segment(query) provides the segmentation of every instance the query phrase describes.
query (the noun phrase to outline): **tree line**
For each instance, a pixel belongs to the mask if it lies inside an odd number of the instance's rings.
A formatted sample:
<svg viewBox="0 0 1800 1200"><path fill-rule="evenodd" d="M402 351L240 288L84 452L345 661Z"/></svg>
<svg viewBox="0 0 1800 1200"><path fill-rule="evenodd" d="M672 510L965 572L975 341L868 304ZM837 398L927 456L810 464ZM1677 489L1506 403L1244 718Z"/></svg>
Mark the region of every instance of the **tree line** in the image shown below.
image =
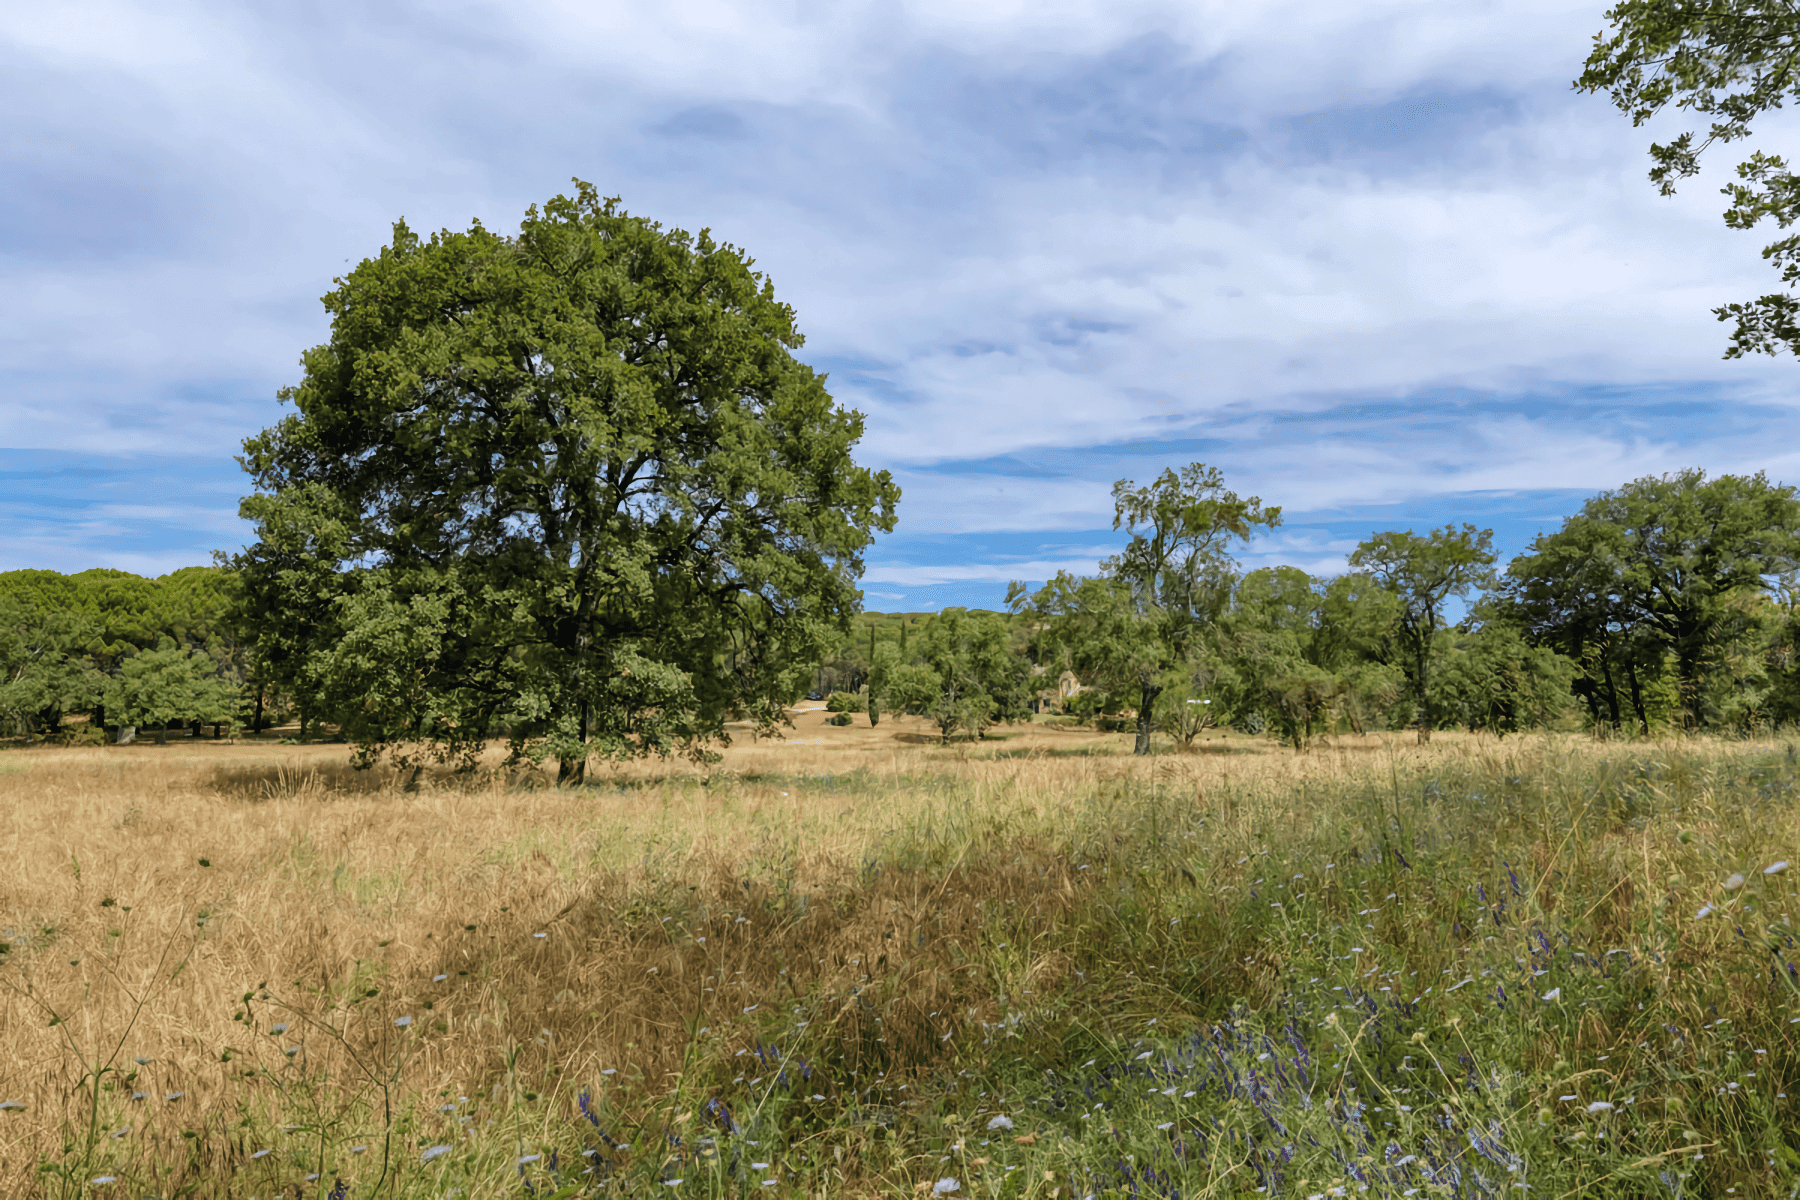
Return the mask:
<svg viewBox="0 0 1800 1200"><path fill-rule="evenodd" d="M1606 735L1669 729L1754 731L1800 721L1800 668L1794 653L1800 626L1800 506L1791 487L1772 485L1763 475L1708 478L1699 470L1637 480L1598 496L1499 570L1490 532L1465 523L1433 530L1376 532L1349 555L1349 572L1323 578L1286 566L1239 572L1229 549L1280 523L1280 509L1231 493L1218 470L1195 464L1144 487L1122 480L1115 488L1115 526L1131 534L1127 547L1090 576L1062 575L1035 589L1012 584L1008 617L958 610L918 619L910 653L903 638L846 642L833 666L858 687L873 720L884 706L932 716L947 736L1021 716L1066 669L1088 689L1061 706L1081 715L1131 714L1140 754L1158 729L1184 745L1215 723L1272 734L1299 748L1320 732L1460 728L1506 732L1576 723ZM1452 597L1466 604L1460 620L1446 619Z"/></svg>
<svg viewBox="0 0 1800 1200"><path fill-rule="evenodd" d="M102 730L154 727L161 736L171 725L219 727L236 723L251 675L246 647L234 628L228 578L216 568L189 567L152 580L118 570L94 569L66 576L46 569L0 572L0 727L17 736L103 740ZM68 716L85 716L86 721L64 726Z"/></svg>

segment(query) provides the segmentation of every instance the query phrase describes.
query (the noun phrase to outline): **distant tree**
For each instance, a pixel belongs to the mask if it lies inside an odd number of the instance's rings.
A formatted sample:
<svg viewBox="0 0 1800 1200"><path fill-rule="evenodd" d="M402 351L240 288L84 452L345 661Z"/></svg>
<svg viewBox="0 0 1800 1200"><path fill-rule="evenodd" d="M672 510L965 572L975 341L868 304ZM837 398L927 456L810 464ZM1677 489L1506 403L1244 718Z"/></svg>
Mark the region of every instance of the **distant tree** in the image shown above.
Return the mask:
<svg viewBox="0 0 1800 1200"><path fill-rule="evenodd" d="M95 727L106 725L103 683L126 657L166 641L206 653L232 679L241 679L246 661L227 619L229 581L227 573L211 567L189 567L152 579L112 569L93 569L67 575L47 570L24 570L0 573L0 601L10 601L30 616L30 622L66 652L63 658L38 656L34 685L62 693L62 712L88 711ZM50 720L47 706L37 723Z"/></svg>
<svg viewBox="0 0 1800 1200"><path fill-rule="evenodd" d="M1640 667L1647 666L1631 634L1630 623L1617 596L1617 580L1611 564L1617 559L1619 531L1604 523L1579 516L1568 518L1557 533L1537 535L1527 550L1509 563L1499 594L1489 606L1506 605L1507 619L1531 640L1563 655L1577 667L1571 690L1586 704L1595 729L1623 730L1622 680L1628 676L1643 730L1648 733L1648 715L1643 711Z"/></svg>
<svg viewBox="0 0 1800 1200"><path fill-rule="evenodd" d="M1399 599L1399 618L1396 630L1402 662L1421 710L1417 739L1427 742L1436 721L1430 677L1439 629L1444 628L1444 606L1449 596L1465 596L1473 589L1484 587L1492 580L1492 532L1465 523L1460 529L1447 525L1422 537L1410 531L1379 533L1361 543L1349 559L1351 568L1365 572Z"/></svg>
<svg viewBox="0 0 1800 1200"><path fill-rule="evenodd" d="M1150 672L1150 686L1160 692L1164 675L1180 663L1157 638L1157 627L1141 618L1127 584L1107 576L1079 576L1061 571L1034 593L1027 593L1022 584L1014 583L1009 591L1009 603L1027 613L1036 630L1029 647L1038 664L1048 670L1071 669L1089 690L1076 697L1070 709L1078 714L1119 711L1105 700L1129 692L1133 699L1141 699L1145 673Z"/></svg>
<svg viewBox="0 0 1800 1200"><path fill-rule="evenodd" d="M1249 572L1238 582L1229 611L1220 618L1215 637L1228 670L1226 692L1231 698L1234 715L1241 721L1256 713L1269 731L1301 750L1321 726L1336 695L1337 679L1310 658L1319 624L1320 598L1309 575L1295 567L1274 567Z"/></svg>
<svg viewBox="0 0 1800 1200"><path fill-rule="evenodd" d="M166 728L171 722L229 723L238 702L238 688L219 674L217 663L204 654L170 645L137 654L123 661L116 677L109 682L106 695L107 709L121 725L137 725L153 728L159 744L166 739Z"/></svg>
<svg viewBox="0 0 1800 1200"><path fill-rule="evenodd" d="M1190 748L1203 732L1217 724L1222 712L1217 686L1217 666L1206 654L1196 654L1188 662L1169 669L1159 681L1161 688L1155 727L1184 749Z"/></svg>
<svg viewBox="0 0 1800 1200"><path fill-rule="evenodd" d="M928 663L895 661L884 668L878 688L872 694L877 704L884 710L895 710L916 716L925 715L932 709L941 693L939 674Z"/></svg>
<svg viewBox="0 0 1800 1200"><path fill-rule="evenodd" d="M1751 614L1740 597L1769 590L1777 578L1800 567L1800 504L1793 487L1772 485L1765 476L1721 476L1710 480L1698 469L1660 477L1645 477L1591 499L1554 534L1541 535L1509 566L1507 591L1539 638L1558 639L1571 648L1582 639L1601 644L1602 652L1631 672L1632 695L1641 720L1645 718L1638 664L1652 662L1665 652L1674 657L1685 724L1696 729L1708 724L1706 666L1726 645L1746 633Z"/></svg>
<svg viewBox="0 0 1800 1200"><path fill-rule="evenodd" d="M1456 628L1440 632L1434 681L1434 709L1444 723L1454 722L1472 731L1490 731L1498 735L1554 725L1572 705L1571 687L1576 664L1546 646L1532 646L1519 631L1478 605L1476 614Z"/></svg>
<svg viewBox="0 0 1800 1200"><path fill-rule="evenodd" d="M60 606L27 604L12 595L0 594L0 712L30 733L48 736L58 733L65 714L93 707L104 685L104 676L93 664L90 652L99 632L94 622L81 611Z"/></svg>
<svg viewBox="0 0 1800 1200"><path fill-rule="evenodd" d="M1698 174L1702 153L1715 142L1728 143L1748 138L1755 118L1800 96L1800 76L1795 57L1800 38L1800 10L1784 0L1622 0L1604 13L1615 30L1597 37L1576 88L1604 93L1639 126L1672 104L1709 120L1705 138L1697 144L1692 130L1649 148L1653 166L1648 176L1663 195L1673 194L1679 181ZM1770 216L1784 230L1800 218L1800 182L1782 157L1757 151L1737 166L1738 182L1721 189L1732 201L1723 216L1728 227L1748 230ZM1800 298L1779 291L1753 301L1727 304L1713 310L1719 320L1736 322L1727 356L1800 350ZM1789 235L1762 250L1790 290L1800 281L1800 235Z"/></svg>
<svg viewBox="0 0 1800 1200"><path fill-rule="evenodd" d="M1247 541L1258 528L1274 528L1280 524L1280 509L1228 490L1219 469L1193 463L1179 471L1166 470L1148 487L1124 479L1114 484L1115 529L1125 528L1132 536L1123 552L1102 562L1100 578L1079 578L1063 573L1032 594L1017 582L1009 589L1008 602L1017 611L1030 611L1043 628L1039 642L1050 647L1086 682L1112 692L1132 692L1138 709L1134 753L1147 754L1165 673L1187 661L1190 643L1227 600L1235 565L1228 551L1233 541Z"/></svg>
<svg viewBox="0 0 1800 1200"><path fill-rule="evenodd" d="M629 215L585 185L529 211L515 237L475 227L422 240L401 223L378 257L360 262L327 297L332 339L304 355L304 380L282 394L296 412L246 443L244 461L258 491L242 505L257 541L233 561L263 669L318 717L338 722L364 763L383 753L469 761L496 727L511 731L513 758L557 757L560 780L579 782L589 756L701 751L737 715L772 728L851 627L863 552L876 529L891 529L898 488L851 460L863 419L833 403L822 378L793 356L803 342L791 311L738 249Z"/></svg>
<svg viewBox="0 0 1800 1200"><path fill-rule="evenodd" d="M1365 572L1346 572L1323 583L1311 660L1338 676L1337 713L1359 737L1372 728L1388 728L1404 691L1405 675L1398 662L1403 605L1398 597Z"/></svg>
<svg viewBox="0 0 1800 1200"><path fill-rule="evenodd" d="M867 694L867 711L872 726L878 726L883 709L896 708L906 712L911 698L903 687L896 687L895 682L905 668L900 647L893 642L876 642L873 637L874 631L871 627L870 661Z"/></svg>
<svg viewBox="0 0 1800 1200"><path fill-rule="evenodd" d="M1727 631L1709 654L1704 705L1709 721L1747 736L1765 733L1784 720L1781 642L1786 634L1787 614L1764 591L1740 590L1726 603L1735 611L1723 624ZM1679 699L1679 687L1665 685L1664 690L1671 701ZM1664 672L1668 684L1675 684L1672 669ZM1667 704L1676 714L1680 714L1679 704Z"/></svg>
<svg viewBox="0 0 1800 1200"><path fill-rule="evenodd" d="M922 626L916 643L919 656L936 681L925 712L938 726L944 741L960 730L979 738L993 722L1021 719L1029 715L1027 689L1030 666L1012 647L1007 619L1001 615L949 607Z"/></svg>
<svg viewBox="0 0 1800 1200"><path fill-rule="evenodd" d="M1800 725L1800 573L1785 573L1776 581L1773 608L1773 618L1766 627L1764 649L1770 684L1767 702L1770 721L1777 724Z"/></svg>
<svg viewBox="0 0 1800 1200"><path fill-rule="evenodd" d="M1296 567L1275 567L1249 572L1237 583L1228 612L1218 621L1213 639L1224 668L1222 693L1229 698L1235 719L1241 722L1258 715L1266 727L1298 749L1304 749L1312 737L1335 726L1340 717L1359 733L1396 700L1395 671L1384 663L1399 617L1398 599L1365 575L1349 574L1328 580L1311 577Z"/></svg>

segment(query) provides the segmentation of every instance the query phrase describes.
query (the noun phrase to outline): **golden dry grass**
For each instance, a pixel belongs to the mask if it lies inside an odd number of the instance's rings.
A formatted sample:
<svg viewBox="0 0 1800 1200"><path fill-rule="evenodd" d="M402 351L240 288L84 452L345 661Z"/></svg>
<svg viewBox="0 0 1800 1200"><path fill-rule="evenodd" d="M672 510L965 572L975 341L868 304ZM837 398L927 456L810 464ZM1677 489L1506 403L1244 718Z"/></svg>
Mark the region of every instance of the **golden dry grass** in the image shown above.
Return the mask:
<svg viewBox="0 0 1800 1200"><path fill-rule="evenodd" d="M1214 733L1192 753L1130 759L1127 737L1039 725L1007 729L988 743L941 746L923 720L887 718L879 729L830 727L808 710L784 740L739 740L708 768L652 761L598 769L595 786L573 791L491 770L402 790L391 775L350 771L345 747L175 741L167 746L10 750L0 758L0 929L14 951L0 960L0 1099L29 1106L0 1122L0 1186L12 1193L90 1117L93 1072L116 1067L104 1122L127 1121L147 1154L180 1157L180 1131L195 1132L188 1168L197 1178L242 1149L231 1137L285 1068L271 1023L290 1022L305 1063L363 1087L394 1062L393 1095L411 1097L601 1082L610 1068L649 1095L680 1085L698 1046L746 1045L760 1019L743 1010L812 993L844 998L836 1013L846 1057L903 1072L981 1011L954 1008L997 899L1027 944L1073 906L1081 883L1055 842L1106 818L1106 796L1124 780L1148 786L1250 838L1277 822L1306 823L1306 789L1445 763L1500 765L1510 757L1557 755L1557 741L1442 735L1425 747L1403 735L1337 739L1301 756L1267 742ZM952 857L1006 839L1012 848L947 886L946 864L898 863L873 886L856 884L901 832ZM1067 981L1065 952L1025 956L982 993L1044 994ZM1220 929L1220 983L1251 990L1259 964L1245 965ZM395 1040L430 1027L408 1054L396 1058ZM269 1069L252 1088L245 1063Z"/></svg>

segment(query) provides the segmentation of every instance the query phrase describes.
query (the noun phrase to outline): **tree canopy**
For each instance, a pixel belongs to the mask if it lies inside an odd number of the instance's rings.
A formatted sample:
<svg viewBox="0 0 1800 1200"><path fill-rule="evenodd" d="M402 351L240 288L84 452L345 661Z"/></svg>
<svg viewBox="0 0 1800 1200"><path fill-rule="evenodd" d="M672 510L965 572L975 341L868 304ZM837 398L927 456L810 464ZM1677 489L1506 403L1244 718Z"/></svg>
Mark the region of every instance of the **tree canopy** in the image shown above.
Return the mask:
<svg viewBox="0 0 1800 1200"><path fill-rule="evenodd" d="M226 573L211 567L187 567L153 580L117 570L95 569L67 575L47 570L23 570L0 573L0 722L39 736L57 736L65 715L86 712L95 731L109 723L108 695L124 664L142 654L173 646L207 660L200 667L228 690L234 690L243 673L243 655L229 619L230 589ZM166 720L228 721L231 715L212 703L190 711L177 704Z"/></svg>
<svg viewBox="0 0 1800 1200"><path fill-rule="evenodd" d="M851 460L863 419L833 402L821 377L793 356L803 342L792 313L739 249L633 216L582 184L527 213L516 237L473 227L422 239L401 222L380 254L357 265L325 298L332 338L303 355L304 378L281 395L296 411L245 444L244 463L258 490L241 506L258 540L233 560L264 661L318 716L338 722L365 762L382 753L468 761L495 727L506 727L515 757L557 756L564 778L580 778L589 755L693 750L737 713L771 727L857 611L861 554L876 529L891 529L899 488Z"/></svg>
<svg viewBox="0 0 1800 1200"><path fill-rule="evenodd" d="M1706 136L1698 142L1692 129L1651 147L1650 179L1665 196L1699 172L1702 154L1714 143L1731 143L1750 137L1754 119L1800 95L1800 10L1782 0L1623 0L1604 14L1613 27L1610 36L1600 33L1575 87L1590 92L1604 91L1637 127L1672 105L1707 120ZM1752 301L1729 303L1713 310L1719 320L1735 322L1727 357L1800 350L1800 301L1790 291L1800 280L1800 235L1788 235L1764 247L1763 257L1777 267L1789 292L1770 293ZM1731 200L1723 216L1728 227L1748 230L1770 217L1784 230L1800 217L1800 184L1782 156L1755 151L1736 167L1737 181L1720 190Z"/></svg>
<svg viewBox="0 0 1800 1200"><path fill-rule="evenodd" d="M1420 708L1419 739L1427 740L1436 723L1431 673L1437 647L1437 634L1444 624L1444 605L1450 596L1465 596L1474 588L1484 586L1492 580L1492 532L1466 523L1459 529L1449 525L1422 536L1409 531L1379 533L1361 543L1348 559L1352 569L1363 571L1399 599L1398 637L1405 651L1403 662Z"/></svg>
<svg viewBox="0 0 1800 1200"><path fill-rule="evenodd" d="M1026 690L1030 667L1011 645L1007 618L1002 614L952 607L935 616L920 629L916 654L930 673L930 688L916 690L911 702L937 725L945 741L960 730L980 738L992 722L1016 720L1029 714Z"/></svg>
<svg viewBox="0 0 1800 1200"><path fill-rule="evenodd" d="M1233 576L1232 542L1250 540L1256 529L1279 526L1281 509L1227 490L1220 469L1195 462L1177 471L1169 468L1147 487L1123 479L1114 484L1114 530L1124 529L1131 535L1125 550L1101 563L1101 578L1081 580L1063 573L1032 595L1016 582L1009 590L1009 603L1017 610L1029 609L1046 626L1041 643L1060 645L1062 659L1112 691L1133 690L1138 700L1135 754L1147 754L1165 673L1186 660L1198 628L1226 602Z"/></svg>
<svg viewBox="0 0 1800 1200"><path fill-rule="evenodd" d="M1772 485L1764 475L1707 477L1698 469L1644 478L1592 498L1554 534L1541 535L1508 568L1507 593L1530 629L1577 660L1591 649L1602 671L1625 674L1639 723L1648 726L1642 691L1644 676L1665 652L1673 657L1686 723L1695 728L1712 723L1705 674L1721 648L1745 630L1750 614L1741 601L1744 594L1769 592L1777 578L1800 568L1800 503L1792 487ZM1615 725L1617 721L1617 689L1607 674Z"/></svg>
<svg viewBox="0 0 1800 1200"><path fill-rule="evenodd" d="M1317 731L1339 716L1357 731L1379 724L1398 696L1398 673L1390 664L1390 647L1400 620L1400 599L1364 574L1352 573L1321 580L1291 566L1250 571L1237 583L1229 608L1217 620L1211 653L1218 665L1218 695L1240 715L1254 711L1280 736L1302 750Z"/></svg>
<svg viewBox="0 0 1800 1200"><path fill-rule="evenodd" d="M117 676L107 683L105 705L121 724L157 726L156 741L164 741L163 729L171 722L223 723L229 721L237 700L237 689L218 673L217 664L204 654L170 645L124 659Z"/></svg>

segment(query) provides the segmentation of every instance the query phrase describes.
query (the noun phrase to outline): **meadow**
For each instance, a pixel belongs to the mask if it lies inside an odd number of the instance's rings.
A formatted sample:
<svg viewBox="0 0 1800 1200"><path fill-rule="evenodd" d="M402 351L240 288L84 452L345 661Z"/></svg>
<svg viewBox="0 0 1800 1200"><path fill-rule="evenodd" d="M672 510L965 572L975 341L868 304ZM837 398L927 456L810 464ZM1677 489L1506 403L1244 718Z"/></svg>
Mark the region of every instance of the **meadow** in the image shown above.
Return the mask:
<svg viewBox="0 0 1800 1200"><path fill-rule="evenodd" d="M1581 735L1336 738L1300 755L1265 740L1215 732L1190 752L1130 758L1128 736L1043 725L1003 727L988 741L941 746L921 719L836 730L809 711L783 740L739 738L716 765L650 761L601 770L580 790L496 766L418 781L350 769L346 746L175 739L168 745L0 750L0 1193L9 1196L1008 1196L1792 1196L1800 1184L1800 1008L1792 926L1800 765L1785 740L1594 741Z"/></svg>

